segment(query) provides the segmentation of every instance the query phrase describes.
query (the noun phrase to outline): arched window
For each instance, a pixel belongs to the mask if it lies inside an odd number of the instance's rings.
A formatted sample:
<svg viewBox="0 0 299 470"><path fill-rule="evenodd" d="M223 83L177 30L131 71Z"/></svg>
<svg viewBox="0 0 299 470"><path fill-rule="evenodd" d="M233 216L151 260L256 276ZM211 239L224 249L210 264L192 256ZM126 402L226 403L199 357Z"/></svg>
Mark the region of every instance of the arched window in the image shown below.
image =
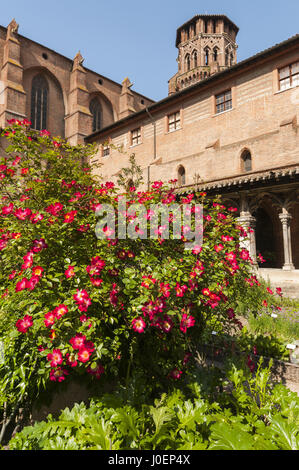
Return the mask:
<svg viewBox="0 0 299 470"><path fill-rule="evenodd" d="M31 97L31 118L32 128L38 130L43 130L47 128L48 101L48 94L49 96L48 88L48 84L44 76L39 74L33 78L32 82Z"/></svg>
<svg viewBox="0 0 299 470"><path fill-rule="evenodd" d="M242 168L244 172L248 172L252 171L252 159L251 154L249 150L245 150L242 154L241 159L242 157Z"/></svg>
<svg viewBox="0 0 299 470"><path fill-rule="evenodd" d="M206 66L209 65L209 48L206 48L204 52L205 52L205 64Z"/></svg>
<svg viewBox="0 0 299 470"><path fill-rule="evenodd" d="M178 169L178 182L179 186L182 186L186 184L186 175L185 168L182 166L181 165Z"/></svg>
<svg viewBox="0 0 299 470"><path fill-rule="evenodd" d="M101 128L102 114L101 110L101 106L97 98L95 98L91 101L90 106L90 111L92 115L93 118L92 123L92 132L95 132Z"/></svg>
<svg viewBox="0 0 299 470"><path fill-rule="evenodd" d="M229 64L229 52L230 51L226 50L225 55L225 65L228 66Z"/></svg>
<svg viewBox="0 0 299 470"><path fill-rule="evenodd" d="M233 66L234 62L234 57L232 52L230 55L230 66Z"/></svg>
<svg viewBox="0 0 299 470"><path fill-rule="evenodd" d="M198 56L196 51L194 51L193 54L193 65L195 69L198 65Z"/></svg>
<svg viewBox="0 0 299 470"><path fill-rule="evenodd" d="M213 57L215 62L217 62L218 58L218 50L216 46L213 51Z"/></svg>
<svg viewBox="0 0 299 470"><path fill-rule="evenodd" d="M186 71L190 71L191 67L191 61L190 56L188 53L185 58L186 67Z"/></svg>

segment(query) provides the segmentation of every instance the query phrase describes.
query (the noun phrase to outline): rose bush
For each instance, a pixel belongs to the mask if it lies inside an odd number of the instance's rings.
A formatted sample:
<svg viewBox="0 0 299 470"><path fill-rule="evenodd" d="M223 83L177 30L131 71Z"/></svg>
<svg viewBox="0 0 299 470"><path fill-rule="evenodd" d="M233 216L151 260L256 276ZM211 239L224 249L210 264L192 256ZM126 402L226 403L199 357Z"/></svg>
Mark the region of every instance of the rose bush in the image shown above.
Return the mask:
<svg viewBox="0 0 299 470"><path fill-rule="evenodd" d="M1 204L0 262L1 334L5 352L5 361L0 366L1 400L10 418L25 403L30 405L33 398L51 383L68 381L74 376L98 380L104 377L127 381L134 374L138 374L147 386L165 386L182 378L192 362L197 345L207 326L219 332L242 327L235 311L239 301L250 295L250 290L260 285L252 273L249 253L239 243L247 234L235 219L235 208L226 208L219 199L210 201L203 192L180 197L175 191L175 181L167 185L156 181L149 191L138 191L133 186L124 196L111 182L102 182L94 176L92 159L95 149L91 146L71 146L62 139L51 137L47 131L36 132L30 129L30 122L11 121L2 134L10 141L0 166ZM127 200L125 216L132 231L141 237L143 231L139 224L135 225L137 214L129 210L133 203L146 208L145 222L149 225L152 215L151 205L159 203L166 208L175 201L184 207L195 202L202 205L204 213L203 244L186 251L187 234L191 227L182 226L182 239L163 239L164 227L159 225L155 238L117 239L118 217L115 227L107 225L98 226L97 210L107 203L117 209L120 198L125 196ZM96 237L96 230L103 231L105 238ZM262 292L266 300L270 292Z"/></svg>

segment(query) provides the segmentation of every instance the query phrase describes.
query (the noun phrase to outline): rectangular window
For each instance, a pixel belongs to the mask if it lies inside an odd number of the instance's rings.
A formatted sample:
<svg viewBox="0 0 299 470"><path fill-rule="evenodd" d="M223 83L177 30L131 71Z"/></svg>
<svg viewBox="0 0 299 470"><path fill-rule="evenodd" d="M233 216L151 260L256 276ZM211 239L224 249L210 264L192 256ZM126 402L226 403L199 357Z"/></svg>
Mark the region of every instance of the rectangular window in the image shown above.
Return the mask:
<svg viewBox="0 0 299 470"><path fill-rule="evenodd" d="M179 111L168 116L168 132L172 132L178 129L180 129L181 126L180 113Z"/></svg>
<svg viewBox="0 0 299 470"><path fill-rule="evenodd" d="M110 147L107 145L103 145L103 150L102 154L104 158L105 157L110 155Z"/></svg>
<svg viewBox="0 0 299 470"><path fill-rule="evenodd" d="M136 129L135 128L132 132L131 130L131 145L133 146L141 143L141 129L140 127Z"/></svg>
<svg viewBox="0 0 299 470"><path fill-rule="evenodd" d="M279 71L279 85L280 83L279 89L281 90L285 90L289 88L294 87L299 85L299 62L297 62L282 68Z"/></svg>
<svg viewBox="0 0 299 470"><path fill-rule="evenodd" d="M221 113L228 110L232 109L232 94L231 90L226 91L218 95L216 95L216 114Z"/></svg>

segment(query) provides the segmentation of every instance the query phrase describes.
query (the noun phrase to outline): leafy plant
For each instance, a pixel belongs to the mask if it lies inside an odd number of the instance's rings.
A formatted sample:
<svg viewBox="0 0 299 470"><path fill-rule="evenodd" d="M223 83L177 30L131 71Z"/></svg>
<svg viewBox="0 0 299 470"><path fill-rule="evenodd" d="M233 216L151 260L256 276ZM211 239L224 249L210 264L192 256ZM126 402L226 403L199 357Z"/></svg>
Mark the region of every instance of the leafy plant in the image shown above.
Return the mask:
<svg viewBox="0 0 299 470"><path fill-rule="evenodd" d="M299 416L299 397L280 385L274 386L269 383L269 369L259 368L255 378L249 375L247 371L233 367L228 373L232 393L228 390L219 395L220 402L210 402L200 396L200 386L196 383L190 383L185 395L179 388L168 394L165 393L153 403L144 403L134 407L121 400L119 394L105 396L101 399L92 400L89 407L83 404L76 404L72 410L65 409L56 422L51 415L46 422L38 423L32 427L28 427L14 437L8 444L8 449L77 450L87 449L108 450L130 449L141 450L203 450L299 450L298 420Z"/></svg>
<svg viewBox="0 0 299 470"><path fill-rule="evenodd" d="M213 325L222 331L239 329L241 325L235 313L240 298L258 288L253 279L248 251L241 248L240 243L247 235L235 218L234 208L224 206L220 199L208 200L205 193L194 193L185 197L175 193L172 183L154 182L149 191L123 193L111 182L102 182L91 162L95 148L91 146L71 146L66 141L51 136L48 131L32 131L29 122L12 120L3 132L10 144L0 162L1 216L0 249L0 335L4 345L5 361L0 366L1 426L0 437L3 441L29 417L33 402L42 399L42 392L49 396L74 378L89 383L120 381L129 396L133 375L139 379L134 386L150 390L153 397L186 378L194 366L194 355L201 336ZM151 231L152 204L158 205L170 219L177 217L170 208L175 201L182 213L190 211L189 223L177 218L182 230L179 239L171 228L168 236L164 235L165 226L159 222L152 238L143 238L141 233ZM194 211L203 212L203 244L186 249L189 232L195 230ZM101 440L105 430L111 431L105 419L97 427L98 445L108 447L108 442ZM130 238L117 237L122 215ZM108 206L116 217L111 222L102 209ZM130 173L123 171L126 179L134 171L139 174L132 156ZM161 430L157 430L156 439L158 446Z"/></svg>

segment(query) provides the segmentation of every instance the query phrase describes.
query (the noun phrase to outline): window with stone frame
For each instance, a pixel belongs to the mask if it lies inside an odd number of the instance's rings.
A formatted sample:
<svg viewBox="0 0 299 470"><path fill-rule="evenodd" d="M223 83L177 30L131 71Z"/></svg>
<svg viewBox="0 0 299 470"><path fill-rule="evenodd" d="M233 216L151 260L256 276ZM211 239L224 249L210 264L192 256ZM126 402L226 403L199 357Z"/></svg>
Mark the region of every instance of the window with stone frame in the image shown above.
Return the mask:
<svg viewBox="0 0 299 470"><path fill-rule="evenodd" d="M181 128L181 122L180 111L168 115L168 132L172 132L176 130Z"/></svg>
<svg viewBox="0 0 299 470"><path fill-rule="evenodd" d="M43 130L47 128L48 107L49 93L48 85L47 81L43 75L39 74L33 78L32 82L31 95L31 125L33 129L38 130Z"/></svg>
<svg viewBox="0 0 299 470"><path fill-rule="evenodd" d="M232 93L231 89L216 95L216 114L222 113L223 112L232 109Z"/></svg>
<svg viewBox="0 0 299 470"><path fill-rule="evenodd" d="M294 87L299 85L299 61L298 61L280 69L279 70L279 88L280 90L284 90L289 88Z"/></svg>
<svg viewBox="0 0 299 470"><path fill-rule="evenodd" d="M97 98L94 98L90 103L90 111L92 115L92 132L95 132L101 129L102 123L102 110L101 105Z"/></svg>
<svg viewBox="0 0 299 470"><path fill-rule="evenodd" d="M104 145L103 143L102 150L102 156L105 157L109 156L110 154L110 147L106 142Z"/></svg>
<svg viewBox="0 0 299 470"><path fill-rule="evenodd" d="M131 145L133 146L137 145L141 143L141 128L139 127L131 131Z"/></svg>

